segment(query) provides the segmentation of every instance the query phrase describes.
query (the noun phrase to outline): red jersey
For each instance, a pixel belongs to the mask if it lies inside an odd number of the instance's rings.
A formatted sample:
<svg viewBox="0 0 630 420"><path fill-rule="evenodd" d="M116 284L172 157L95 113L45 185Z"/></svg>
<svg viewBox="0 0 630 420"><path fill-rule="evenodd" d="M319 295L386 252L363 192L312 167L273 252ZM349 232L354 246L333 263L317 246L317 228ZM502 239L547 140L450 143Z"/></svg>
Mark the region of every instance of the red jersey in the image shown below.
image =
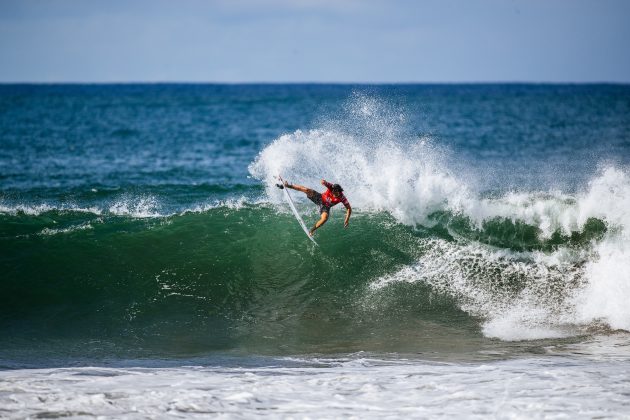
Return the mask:
<svg viewBox="0 0 630 420"><path fill-rule="evenodd" d="M324 206L331 207L341 202L346 208L350 208L350 205L343 193L340 193L339 197L334 196L331 189L333 185L331 183L325 182L324 184L328 190L321 194L322 203Z"/></svg>

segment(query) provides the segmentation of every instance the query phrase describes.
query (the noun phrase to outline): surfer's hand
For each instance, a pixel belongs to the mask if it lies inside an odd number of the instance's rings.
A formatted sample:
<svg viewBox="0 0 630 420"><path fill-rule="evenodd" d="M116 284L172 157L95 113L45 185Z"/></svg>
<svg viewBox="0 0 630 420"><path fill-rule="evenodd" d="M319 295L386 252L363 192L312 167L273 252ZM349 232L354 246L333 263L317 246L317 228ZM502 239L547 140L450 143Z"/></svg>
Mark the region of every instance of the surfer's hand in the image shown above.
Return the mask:
<svg viewBox="0 0 630 420"><path fill-rule="evenodd" d="M325 179L321 179L321 184L325 186L326 182Z"/></svg>
<svg viewBox="0 0 630 420"><path fill-rule="evenodd" d="M347 228L349 224L349 221L347 220L345 221L344 222L344 228Z"/></svg>

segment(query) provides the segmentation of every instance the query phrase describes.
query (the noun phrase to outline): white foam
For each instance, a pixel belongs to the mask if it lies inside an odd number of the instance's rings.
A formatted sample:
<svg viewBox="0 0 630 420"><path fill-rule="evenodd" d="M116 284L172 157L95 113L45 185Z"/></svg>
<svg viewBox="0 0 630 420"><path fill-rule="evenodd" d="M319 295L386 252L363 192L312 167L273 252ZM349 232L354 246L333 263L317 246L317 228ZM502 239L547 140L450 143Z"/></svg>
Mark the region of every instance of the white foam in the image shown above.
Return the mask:
<svg viewBox="0 0 630 420"><path fill-rule="evenodd" d="M182 417L259 418L370 418L435 417L468 418L625 417L630 410L627 389L630 373L614 362L555 356L551 357L480 363L429 363L418 361L382 361L371 359L340 361L331 364L305 360L307 366L242 368L236 367L119 368L100 367L14 370L0 371L0 403L4 415L11 418L66 417L147 418Z"/></svg>

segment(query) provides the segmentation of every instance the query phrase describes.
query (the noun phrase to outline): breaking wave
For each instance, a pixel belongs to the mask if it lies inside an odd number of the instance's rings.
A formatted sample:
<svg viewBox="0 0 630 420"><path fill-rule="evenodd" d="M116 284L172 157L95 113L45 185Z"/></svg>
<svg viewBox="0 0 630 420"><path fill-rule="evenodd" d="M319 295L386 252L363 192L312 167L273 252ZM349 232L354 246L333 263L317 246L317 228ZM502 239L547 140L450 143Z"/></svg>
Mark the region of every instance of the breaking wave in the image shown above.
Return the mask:
<svg viewBox="0 0 630 420"><path fill-rule="evenodd" d="M409 136L398 128L404 118L389 111L386 105L368 97L360 97L353 102L346 120L324 128L283 135L263 150L250 166L250 174L264 183L268 197L275 203L281 203L281 193L274 187L275 175L280 174L293 182L314 187L324 178L342 184L352 205L361 212L389 214L398 223L429 234L417 243L418 255L415 262L387 270L387 274L370 281L371 299L378 299L378 291L402 283L422 283L456 299L460 308L482 320L484 335L510 340L556 337L583 333L592 327L630 330L630 310L626 303L630 297L630 180L627 169L605 165L576 193L555 190L480 192L473 175L450 170L450 158L428 137Z"/></svg>

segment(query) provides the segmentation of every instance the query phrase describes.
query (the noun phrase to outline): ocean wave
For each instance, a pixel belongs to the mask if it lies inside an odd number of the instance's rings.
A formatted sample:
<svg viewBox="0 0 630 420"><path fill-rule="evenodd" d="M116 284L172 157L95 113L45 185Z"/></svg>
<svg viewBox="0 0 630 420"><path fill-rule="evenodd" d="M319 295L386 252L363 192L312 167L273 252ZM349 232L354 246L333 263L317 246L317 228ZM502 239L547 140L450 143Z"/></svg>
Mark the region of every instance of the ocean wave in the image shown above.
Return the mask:
<svg viewBox="0 0 630 420"><path fill-rule="evenodd" d="M274 186L277 173L292 182L318 189L320 177L343 185L351 205L360 212L386 212L399 223L418 229L434 228L433 234L441 228L450 236L449 240L433 237L420 261L373 281L378 287L397 282L422 282L457 298L462 309L485 320L483 330L486 335L510 340L561 336L576 334L593 325L603 325L608 328L630 330L630 310L626 304L630 296L630 177L626 168L603 166L578 192L546 191L510 191L484 195L477 191L474 179L450 169L448 161L430 138L403 137L390 113L380 111L369 98L360 99L352 111L360 116L349 126L295 132L281 136L261 151L249 169L252 176L262 181L271 202L280 203L283 196ZM508 292L500 287L506 281L511 282L518 292ZM560 261L572 255L570 263Z"/></svg>
<svg viewBox="0 0 630 420"><path fill-rule="evenodd" d="M548 250L544 240L529 249L522 249L522 238L515 238L511 246L498 247L479 240L483 235L513 237L513 226L502 225L503 233L494 226L468 236L450 234L448 227L459 216L438 217L438 224L429 229L416 229L399 223L385 212L356 214L349 230L341 229L340 215L334 215L326 228L320 232L320 241L327 246L314 254L291 215L266 204L249 206L236 203L172 216L166 219L105 217L85 219L85 215L49 214L43 219L29 215L20 223L33 224L30 232L46 241L24 242L24 238L3 239L6 250L3 261L13 269L12 304L39 310L41 295L57 296L52 300L71 303L79 296L97 306L107 305L105 322L125 323L146 318L156 304L166 306L159 316L178 319L193 307L202 314L208 307L230 319L264 319L271 314L310 312L310 302L343 299L338 305L346 311L359 302L358 313L346 315L360 323L363 317L383 316L378 323L393 317L405 306L431 312L442 295L453 299L453 304L443 300L439 307L449 312L460 309L480 320L484 335L509 340L561 337L584 334L595 325L626 329L623 282L623 273L599 273L602 250L611 244L608 231L603 238L576 244L569 239ZM429 290L414 292L414 302L396 294L394 299L382 299L400 284L429 286ZM41 256L41 265L58 267L43 274L19 253L24 246ZM607 259L623 258L618 248L610 248ZM258 272L258 282L250 283L251 270ZM608 283L593 283L597 276L606 276ZM118 280L101 284L96 280L113 277ZM309 264L296 256L310 253ZM66 234L73 234L73 241L62 240ZM383 304L387 306L380 311L369 310ZM332 297L325 289L334 285ZM63 285L55 281L57 277L65 278ZM60 287L68 294L57 294ZM304 216L317 218L315 212ZM118 261L113 267L107 261Z"/></svg>

